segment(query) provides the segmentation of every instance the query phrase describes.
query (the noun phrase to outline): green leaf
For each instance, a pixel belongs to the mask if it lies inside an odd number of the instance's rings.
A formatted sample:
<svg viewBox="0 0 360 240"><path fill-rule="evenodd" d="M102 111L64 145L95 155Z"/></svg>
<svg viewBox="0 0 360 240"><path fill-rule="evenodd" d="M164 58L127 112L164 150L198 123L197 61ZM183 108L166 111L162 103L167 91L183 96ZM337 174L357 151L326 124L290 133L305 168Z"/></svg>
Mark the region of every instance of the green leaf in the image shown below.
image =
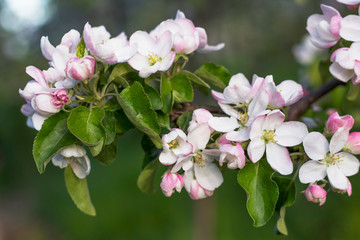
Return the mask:
<svg viewBox="0 0 360 240"><path fill-rule="evenodd" d="M250 215L254 222L254 227L259 227L265 225L270 219L274 212L276 204L279 194L279 190L277 185L271 178L274 172L264 159L254 164L252 163L247 164L243 169L239 171L237 179L238 179L238 183L242 186L247 193L248 196L247 201L247 208Z"/></svg>
<svg viewBox="0 0 360 240"><path fill-rule="evenodd" d="M76 48L76 56L80 58L83 58L85 54L86 46L83 38L81 38L81 40Z"/></svg>
<svg viewBox="0 0 360 240"><path fill-rule="evenodd" d="M359 94L360 90L360 86L359 85L355 85L351 84L350 83L348 92L347 97L347 99L350 101L355 101L357 98Z"/></svg>
<svg viewBox="0 0 360 240"><path fill-rule="evenodd" d="M116 83L125 87L129 86L129 84L127 81L123 76L133 71L135 71L126 63L117 63L111 72L110 77L109 75L108 82L110 82L115 81Z"/></svg>
<svg viewBox="0 0 360 240"><path fill-rule="evenodd" d="M177 120L177 126L185 132L187 132L188 126L189 128L189 123L192 119L192 113L190 112L184 112Z"/></svg>
<svg viewBox="0 0 360 240"><path fill-rule="evenodd" d="M117 137L110 145L105 146L102 152L94 158L101 163L105 165L109 165L115 161L117 153L118 139Z"/></svg>
<svg viewBox="0 0 360 240"><path fill-rule="evenodd" d="M65 180L67 191L77 207L83 212L88 215L95 216L96 212L94 207L91 201L89 192L86 178L82 179L77 178L72 169L69 165L68 167L65 168Z"/></svg>
<svg viewBox="0 0 360 240"><path fill-rule="evenodd" d="M160 87L160 91L163 103L163 106L161 110L165 113L169 113L171 112L174 101L173 95L170 82L167 78L163 75L161 79Z"/></svg>
<svg viewBox="0 0 360 240"><path fill-rule="evenodd" d="M99 143L93 146L89 146L90 151L92 156L94 156L94 157L98 155L102 150L104 146L104 138L102 138Z"/></svg>
<svg viewBox="0 0 360 240"><path fill-rule="evenodd" d="M148 135L153 142L158 148L162 148L162 143L161 139L159 135L161 130L158 120L156 112L151 107L150 101L145 92L142 86L139 82L134 82L132 86L126 88L119 94L117 96L118 101L129 120L141 131Z"/></svg>
<svg viewBox="0 0 360 240"><path fill-rule="evenodd" d="M119 110L115 112L114 111L114 116L116 120L115 130L117 134L121 135L128 131L129 130L134 128L134 126L127 117L123 111L124 110Z"/></svg>
<svg viewBox="0 0 360 240"><path fill-rule="evenodd" d="M84 143L86 145L93 146L98 144L105 137L105 133L101 122L105 114L103 109L99 108L95 108L89 109L83 106L79 106L71 111L70 115L68 119L68 127L71 133Z"/></svg>
<svg viewBox="0 0 360 240"><path fill-rule="evenodd" d="M189 80L186 76L185 74L176 74L171 80L171 87L174 92L173 91L174 97L176 102L189 102L193 101L193 89Z"/></svg>
<svg viewBox="0 0 360 240"><path fill-rule="evenodd" d="M231 76L226 68L222 66L217 65L213 63L206 63L197 70L196 69L195 74L209 84L213 86L222 90L227 86L231 77Z"/></svg>
<svg viewBox="0 0 360 240"><path fill-rule="evenodd" d="M193 87L194 87L201 91L205 94L209 94L211 87L204 81L201 78L194 74L188 71L184 70L182 72L192 83Z"/></svg>
<svg viewBox="0 0 360 240"><path fill-rule="evenodd" d="M169 114L166 114L161 111L157 111L159 123L161 127L170 128L170 123Z"/></svg>
<svg viewBox="0 0 360 240"><path fill-rule="evenodd" d="M160 153L160 150L156 148L156 147L145 134L142 140L141 144L145 154L143 161L142 171L141 172L137 180L137 184L140 190L144 192L145 193L152 193L156 190L154 182L156 172L158 165L158 157Z"/></svg>
<svg viewBox="0 0 360 240"><path fill-rule="evenodd" d="M144 82L143 86L146 93L149 98L152 108L156 110L160 110L163 106L163 102L161 97L157 90L156 90L151 86L145 83Z"/></svg>
<svg viewBox="0 0 360 240"><path fill-rule="evenodd" d="M292 180L284 177L277 176L272 179L277 183L279 190L279 197L276 206L276 210L278 214L278 218L275 229L278 234L287 235L288 235L285 219L286 207L293 205L296 195L296 191L294 183Z"/></svg>
<svg viewBox="0 0 360 240"><path fill-rule="evenodd" d="M109 111L105 111L105 113L104 117L101 122L102 125L105 131L106 138L105 143L105 145L108 145L112 143L116 135L116 121L115 117L113 113Z"/></svg>
<svg viewBox="0 0 360 240"><path fill-rule="evenodd" d="M69 114L63 111L53 115L46 119L41 129L38 133L34 141L33 148L33 155L37 168L40 173L44 172L47 164L55 154L63 148L71 145L77 142L76 138L69 132L67 125L67 119Z"/></svg>

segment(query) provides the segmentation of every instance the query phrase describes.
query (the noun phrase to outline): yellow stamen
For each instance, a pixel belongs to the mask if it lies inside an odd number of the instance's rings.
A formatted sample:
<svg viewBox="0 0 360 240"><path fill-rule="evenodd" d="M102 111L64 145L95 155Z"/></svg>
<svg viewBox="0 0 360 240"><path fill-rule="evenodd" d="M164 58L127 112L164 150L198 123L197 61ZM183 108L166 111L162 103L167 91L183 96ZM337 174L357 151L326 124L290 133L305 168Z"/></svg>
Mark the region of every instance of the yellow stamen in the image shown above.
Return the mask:
<svg viewBox="0 0 360 240"><path fill-rule="evenodd" d="M159 62L163 59L162 58L158 56L158 55L153 52L150 52L148 55L147 60L151 66L152 66L158 62Z"/></svg>

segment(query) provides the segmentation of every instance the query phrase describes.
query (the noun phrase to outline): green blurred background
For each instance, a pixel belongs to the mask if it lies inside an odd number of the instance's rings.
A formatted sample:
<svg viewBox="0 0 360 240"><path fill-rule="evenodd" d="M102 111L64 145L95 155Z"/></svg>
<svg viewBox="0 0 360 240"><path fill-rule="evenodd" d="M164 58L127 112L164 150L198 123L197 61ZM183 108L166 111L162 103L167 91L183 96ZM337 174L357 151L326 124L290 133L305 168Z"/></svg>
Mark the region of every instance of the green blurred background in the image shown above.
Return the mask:
<svg viewBox="0 0 360 240"><path fill-rule="evenodd" d="M190 0L176 1L154 0L105 0L99 1L76 0L0 0L0 7L0 84L0 239L175 239L272 239L285 238L273 235L276 216L263 228L254 228L246 209L246 194L236 181L236 171L226 171L224 184L217 190L212 198L195 202L189 199L185 191L170 198L164 197L160 190L149 196L139 191L136 185L137 176L140 170L143 154L140 148L141 133L132 130L120 138L117 160L108 168L93 161L91 173L88 177L89 188L97 211L97 217L88 217L76 209L65 189L63 171L49 164L45 174L39 175L33 162L31 150L36 131L25 126L25 117L20 114L20 108L24 101L19 97L18 89L24 87L29 78L24 71L26 66L33 65L41 69L47 69L47 60L42 57L39 45L41 35L49 36L51 42L57 46L63 34L73 28L81 32L85 23L89 21L92 26L104 25L114 36L124 30L129 36L137 30L150 30L163 20L175 17L177 9L181 9L195 24L207 30L210 43L226 42L226 46L222 51L206 55L194 54L188 68L192 70L209 61L226 66L232 74L243 72L249 79L253 73L264 76L272 73L277 82L287 79L299 80L299 65L293 57L292 48L305 34L306 19L310 14L320 12L319 1L309 0ZM287 209L287 221L290 239L360 239L360 211L358 207L360 200L360 177L356 176L350 179L353 184L353 194L350 199L345 195L329 193L326 204L322 207L307 202L300 192L305 189L305 185L298 184L296 204ZM343 104L345 87L323 101L323 106L335 106L340 108L340 114L354 113L358 124L360 119L356 109L356 102ZM216 104L211 98L205 98L206 104ZM162 168L158 173L157 185L160 181ZM333 1L325 1L345 10L343 6L335 5Z"/></svg>

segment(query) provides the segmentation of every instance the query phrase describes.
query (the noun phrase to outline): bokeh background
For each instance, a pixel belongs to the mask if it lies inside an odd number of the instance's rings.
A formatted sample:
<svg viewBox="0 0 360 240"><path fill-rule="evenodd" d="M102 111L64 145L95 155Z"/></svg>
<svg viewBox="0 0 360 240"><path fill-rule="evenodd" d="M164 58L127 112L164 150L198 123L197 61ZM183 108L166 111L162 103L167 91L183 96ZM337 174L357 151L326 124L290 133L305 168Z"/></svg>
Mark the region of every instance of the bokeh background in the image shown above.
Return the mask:
<svg viewBox="0 0 360 240"><path fill-rule="evenodd" d="M188 68L193 70L209 61L226 66L232 74L242 72L249 78L255 73L261 76L273 74L276 81L288 79L301 80L299 73L300 66L293 57L292 48L305 34L306 19L311 14L320 12L318 0L190 0L176 1L154 0L0 0L0 196L0 239L32 239L36 240L51 239L198 239L272 239L285 238L273 235L276 216L263 228L254 228L246 209L246 194L236 181L236 171L227 171L224 176L225 181L210 200L191 201L185 192L166 199L159 189L155 194L146 195L138 190L136 183L143 155L140 146L141 133L132 130L120 138L117 160L108 168L93 161L91 173L88 177L89 188L97 211L97 217L89 217L77 210L65 189L63 171L49 164L45 174L39 175L34 164L31 150L36 131L25 126L25 117L20 114L20 108L24 101L19 97L18 89L24 87L29 78L24 71L26 66L33 65L41 69L47 69L47 60L42 57L39 45L41 35L49 36L50 41L56 45L60 42L61 36L72 28L82 32L84 24L89 21L93 26L104 25L114 36L123 31L130 35L137 30L150 31L163 20L175 17L177 9L181 9L197 25L207 29L210 43L226 42L226 46L222 51L206 55L194 54ZM305 185L297 184L297 200L294 206L288 208L286 217L290 239L359 239L360 231L358 225L360 221L360 176L351 177L354 194L350 197L329 192L326 204L322 207L307 202L300 192L305 189ZM324 109L331 105L339 108L341 114L354 113L358 119L357 102L347 102L344 98L346 87L325 98L320 106ZM325 1L345 11L343 6L335 5L333 1ZM208 104L215 104L214 100L207 98ZM156 181L160 183L161 170Z"/></svg>

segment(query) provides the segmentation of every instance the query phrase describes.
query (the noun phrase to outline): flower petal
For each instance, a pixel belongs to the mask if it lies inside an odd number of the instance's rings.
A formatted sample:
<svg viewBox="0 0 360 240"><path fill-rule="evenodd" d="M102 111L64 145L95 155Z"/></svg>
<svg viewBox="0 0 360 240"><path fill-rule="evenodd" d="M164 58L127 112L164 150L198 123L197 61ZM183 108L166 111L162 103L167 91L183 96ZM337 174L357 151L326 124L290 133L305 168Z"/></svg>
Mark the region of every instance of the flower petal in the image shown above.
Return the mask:
<svg viewBox="0 0 360 240"><path fill-rule="evenodd" d="M74 173L79 179L83 179L89 174L91 169L90 162L90 161L87 155L84 156L80 158L76 158L76 160L71 163L70 162L70 166L72 167Z"/></svg>
<svg viewBox="0 0 360 240"><path fill-rule="evenodd" d="M238 131L232 131L226 134L226 139L230 141L241 142L247 141L249 138L249 128L243 128Z"/></svg>
<svg viewBox="0 0 360 240"><path fill-rule="evenodd" d="M346 177L339 167L335 165L330 165L326 170L329 181L332 187L337 188L335 189L346 190L348 187L348 181Z"/></svg>
<svg viewBox="0 0 360 240"><path fill-rule="evenodd" d="M301 182L302 183L306 184L307 183L311 183L324 179L326 176L326 165L315 160L310 160L302 165L299 172L299 178Z"/></svg>
<svg viewBox="0 0 360 240"><path fill-rule="evenodd" d="M276 86L277 91L279 91L282 97L285 101L285 106L288 106L296 102L302 98L304 93L303 88L302 86L294 81L290 80L284 80L286 81L282 81L278 86Z"/></svg>
<svg viewBox="0 0 360 240"><path fill-rule="evenodd" d="M273 130L279 127L283 122L285 118L285 114L283 113L279 110L273 110L267 115L262 126L262 129L267 130Z"/></svg>
<svg viewBox="0 0 360 240"><path fill-rule="evenodd" d="M212 117L208 122L209 126L215 130L219 132L229 132L241 126L238 123L237 119L236 119L232 117Z"/></svg>
<svg viewBox="0 0 360 240"><path fill-rule="evenodd" d="M349 135L349 131L342 128L340 128L335 132L330 141L329 149L331 154L334 154L340 151L344 146L347 140Z"/></svg>
<svg viewBox="0 0 360 240"><path fill-rule="evenodd" d="M291 122L285 122L280 126L276 129L274 138L277 142L279 144L286 147L293 146L297 145L301 143L308 133L308 130L305 124L301 122L293 121L289 121Z"/></svg>
<svg viewBox="0 0 360 240"><path fill-rule="evenodd" d="M346 40L351 41L360 41L360 16L353 15L349 15L347 16L341 20L340 25L341 23L340 33L339 31L340 36Z"/></svg>
<svg viewBox="0 0 360 240"><path fill-rule="evenodd" d="M176 155L172 152L171 151L167 151L163 150L160 154L159 156L159 160L161 164L166 165L170 165L174 164L177 160L177 159Z"/></svg>
<svg viewBox="0 0 360 240"><path fill-rule="evenodd" d="M345 152L341 152L336 155L340 155L340 157L341 161L338 164L339 167L346 177L347 176L351 176L356 174L359 170L359 161L356 157L349 153Z"/></svg>
<svg viewBox="0 0 360 240"><path fill-rule="evenodd" d="M293 164L290 158L289 152L288 152L287 148L279 145L275 143L270 142L266 144L266 154L267 160L271 167L276 171L283 175L288 175L292 173L293 171Z"/></svg>
<svg viewBox="0 0 360 240"><path fill-rule="evenodd" d="M199 184L204 188L211 191L220 186L223 182L223 177L221 172L215 163L206 163L203 165L195 164L194 168L195 174L195 176Z"/></svg>
<svg viewBox="0 0 360 240"><path fill-rule="evenodd" d="M249 144L247 150L250 160L255 163L260 160L263 155L264 155L265 149L265 143L259 136L258 138L252 139Z"/></svg>
<svg viewBox="0 0 360 240"><path fill-rule="evenodd" d="M207 123L202 123L204 124L201 124L193 130L188 134L188 142L192 144L193 146L193 152L194 152L200 149L205 149L206 146L210 138L211 130L208 125Z"/></svg>
<svg viewBox="0 0 360 240"><path fill-rule="evenodd" d="M306 153L310 158L311 159L315 160L319 160L324 159L324 158L326 154L329 150L329 144L326 138L321 133L317 132L311 132L305 137L303 141L304 149Z"/></svg>

